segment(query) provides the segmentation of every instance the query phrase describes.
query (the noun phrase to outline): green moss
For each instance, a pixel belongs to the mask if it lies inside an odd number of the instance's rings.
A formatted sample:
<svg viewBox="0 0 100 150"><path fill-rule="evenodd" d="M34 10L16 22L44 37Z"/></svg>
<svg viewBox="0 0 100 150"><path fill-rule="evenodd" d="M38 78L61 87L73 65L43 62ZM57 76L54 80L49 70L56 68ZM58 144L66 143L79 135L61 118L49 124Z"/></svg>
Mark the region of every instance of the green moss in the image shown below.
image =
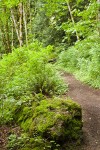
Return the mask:
<svg viewBox="0 0 100 150"><path fill-rule="evenodd" d="M32 149L27 147L26 148L22 148L19 150L32 150Z"/></svg>
<svg viewBox="0 0 100 150"><path fill-rule="evenodd" d="M40 106L37 106L34 112L33 117L33 121L31 125L30 126L30 133L33 134L36 132L42 136L47 137L51 139L60 140L65 140L67 135L67 138L71 139L71 138L75 139L79 137L81 132L80 133L82 126L81 117L82 117L81 113L81 109L79 105L75 103L70 100L64 100L56 98L57 99L54 99L42 100L39 105Z"/></svg>
<svg viewBox="0 0 100 150"><path fill-rule="evenodd" d="M21 127L25 130L23 131L28 131L30 126L31 123L32 125L32 118L30 118L26 119L26 120L21 122Z"/></svg>
<svg viewBox="0 0 100 150"><path fill-rule="evenodd" d="M79 105L74 102L70 100L64 100L60 98L54 98L50 99L46 99L39 101L33 101L33 102L30 108L30 106L26 106L22 108L21 112L19 112L20 116L20 117L18 120L18 121L25 132L28 132L31 138L28 145L25 146L30 147L29 145L31 145L31 150L33 149L34 150L43 149L45 148L46 150L57 149L57 146L55 145L59 144L62 146L63 144L73 140L78 141L80 140L82 133L82 114L80 105ZM54 143L50 143L50 141L54 141ZM20 149L23 150L25 149ZM40 147L41 145L41 149Z"/></svg>
<svg viewBox="0 0 100 150"><path fill-rule="evenodd" d="M31 113L31 108L27 106L28 107L24 107L20 114L18 121L22 121L24 119L25 121L28 117L29 119L29 117Z"/></svg>

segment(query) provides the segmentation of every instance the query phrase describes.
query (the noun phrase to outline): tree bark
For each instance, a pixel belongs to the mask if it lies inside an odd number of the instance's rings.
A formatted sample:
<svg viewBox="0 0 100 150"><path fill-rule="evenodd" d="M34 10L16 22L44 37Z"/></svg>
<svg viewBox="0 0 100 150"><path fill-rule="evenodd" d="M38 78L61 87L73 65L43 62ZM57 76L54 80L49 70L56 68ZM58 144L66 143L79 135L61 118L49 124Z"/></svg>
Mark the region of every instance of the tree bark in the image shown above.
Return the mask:
<svg viewBox="0 0 100 150"><path fill-rule="evenodd" d="M73 24L74 28L75 27L75 23L74 18L72 14L71 8L68 1L66 1L67 3L68 9L70 14L71 20ZM78 34L77 30L75 28L76 35L78 42L80 40Z"/></svg>
<svg viewBox="0 0 100 150"><path fill-rule="evenodd" d="M6 53L12 52L11 51L10 38L9 31L9 27L8 16L6 16L6 18L5 23L3 23L3 27L2 27L4 31L3 35L4 33L5 35L4 34L5 38L4 40L6 44ZM7 10L5 6L3 9L3 10L5 14L6 15L7 15Z"/></svg>
<svg viewBox="0 0 100 150"><path fill-rule="evenodd" d="M23 20L23 4L21 2L19 5L19 25L20 23L19 32L20 44L20 48L23 44L23 34L22 30L23 24L22 26Z"/></svg>
<svg viewBox="0 0 100 150"><path fill-rule="evenodd" d="M7 47L7 53L11 52L10 37L9 36L9 28L8 21L7 19L5 29L6 33L5 31L6 37L6 42L7 44L6 43Z"/></svg>
<svg viewBox="0 0 100 150"><path fill-rule="evenodd" d="M2 27L1 25L0 30L2 34L2 44L4 47L5 51L3 52L7 53L8 49L7 48L6 38L5 33L3 26Z"/></svg>
<svg viewBox="0 0 100 150"><path fill-rule="evenodd" d="M11 10L11 14L14 25L17 36L19 42L20 44L20 38L19 34L18 27L14 14L12 7Z"/></svg>
<svg viewBox="0 0 100 150"><path fill-rule="evenodd" d="M23 7L23 19L25 31L26 43L27 46L28 44L28 40L27 27L27 22L26 18L24 4Z"/></svg>
<svg viewBox="0 0 100 150"><path fill-rule="evenodd" d="M98 6L98 18L97 16L98 27L99 37L100 35L100 26L99 28L100 24L100 0L97 0Z"/></svg>
<svg viewBox="0 0 100 150"><path fill-rule="evenodd" d="M14 30L13 21L12 24L12 38L11 45L13 49L14 46Z"/></svg>
<svg viewBox="0 0 100 150"><path fill-rule="evenodd" d="M31 7L31 0L29 0L29 14L30 24L29 33L31 36L32 32L32 20Z"/></svg>

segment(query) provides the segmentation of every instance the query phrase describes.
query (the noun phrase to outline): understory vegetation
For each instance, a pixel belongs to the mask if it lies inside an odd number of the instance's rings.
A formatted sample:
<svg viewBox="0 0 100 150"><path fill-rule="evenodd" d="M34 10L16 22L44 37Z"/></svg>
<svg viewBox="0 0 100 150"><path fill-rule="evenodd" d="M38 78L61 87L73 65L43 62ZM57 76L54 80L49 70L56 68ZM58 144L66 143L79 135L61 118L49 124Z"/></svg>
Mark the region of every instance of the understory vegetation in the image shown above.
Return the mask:
<svg viewBox="0 0 100 150"><path fill-rule="evenodd" d="M84 40L76 43L75 46L70 47L68 50L61 52L58 63L61 68L62 68L66 71L72 73L80 80L87 83L96 88L100 88L100 36L99 38L96 34L95 36L90 36Z"/></svg>
<svg viewBox="0 0 100 150"><path fill-rule="evenodd" d="M81 0L33 0L1 0L0 3L0 127L11 127L7 135L7 139L4 135L4 140L0 139L2 147L2 150L67 150L77 150L77 146L81 144L82 134L82 111L80 106L69 98L67 98L67 93L69 89L68 84L65 84L62 75L64 71L74 74L77 78L95 88L100 88L100 1L96 0L87 0L89 1Z"/></svg>
<svg viewBox="0 0 100 150"><path fill-rule="evenodd" d="M48 62L49 59L53 57L52 53L53 47L51 46L46 47L48 48L44 48L36 42L35 44L28 46L30 47L24 48L24 47L20 49L20 48L15 50L10 54L6 56L6 54L3 58L0 63L0 76L1 74L0 83L1 83L0 86L1 97L2 101L0 102L4 101L6 112L8 109L8 114L7 111L4 119L5 123L8 118L9 120L9 115L11 115L9 111L9 109L12 109L13 103L14 102L18 100L18 102L19 104L23 102L25 98L31 95L33 95L33 96L39 93L40 93L47 96L59 95L64 93L68 88L68 86L64 84L63 80L60 77L60 75L57 70L56 67L49 63ZM8 105L8 107L6 110L6 106ZM9 102L8 103L8 104L5 103Z"/></svg>
<svg viewBox="0 0 100 150"><path fill-rule="evenodd" d="M37 41L27 47L26 49L25 47L16 49L8 55L4 55L0 63L0 73L1 77L0 80L1 84L0 85L1 99L0 104L1 108L0 113L0 124L13 125L15 124L20 127L21 132L19 135L11 132L8 139L7 149L12 150L30 150L35 149L39 150L40 148L48 150L51 149L62 149L62 146L66 148L70 146L69 144L73 140L76 144L80 144L81 139L82 135L82 116L81 107L77 104L70 100L66 100L56 97L65 93L68 89L68 85L65 85L63 80L61 78L60 74L54 64L51 64L48 60L54 58L53 47L49 45L45 48Z"/></svg>

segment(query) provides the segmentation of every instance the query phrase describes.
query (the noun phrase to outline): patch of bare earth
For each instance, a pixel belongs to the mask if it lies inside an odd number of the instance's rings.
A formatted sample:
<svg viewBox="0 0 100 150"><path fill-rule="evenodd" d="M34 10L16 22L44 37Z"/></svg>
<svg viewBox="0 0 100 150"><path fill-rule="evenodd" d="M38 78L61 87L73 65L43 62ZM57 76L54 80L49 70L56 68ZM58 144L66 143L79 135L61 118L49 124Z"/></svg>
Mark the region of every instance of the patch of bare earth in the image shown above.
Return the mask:
<svg viewBox="0 0 100 150"><path fill-rule="evenodd" d="M6 145L7 147L8 140L8 136L12 134L20 135L20 128L17 126L13 126L11 127L4 125L0 127L0 150L7 150Z"/></svg>
<svg viewBox="0 0 100 150"><path fill-rule="evenodd" d="M76 80L74 76L67 73L64 73L63 78L64 76L64 81L69 84L69 91L67 96L71 97L71 99L72 99L80 104L82 108L83 126L83 141L81 147L80 146L79 150L100 150L100 90L95 89L90 87L89 86L84 84L77 80Z"/></svg>

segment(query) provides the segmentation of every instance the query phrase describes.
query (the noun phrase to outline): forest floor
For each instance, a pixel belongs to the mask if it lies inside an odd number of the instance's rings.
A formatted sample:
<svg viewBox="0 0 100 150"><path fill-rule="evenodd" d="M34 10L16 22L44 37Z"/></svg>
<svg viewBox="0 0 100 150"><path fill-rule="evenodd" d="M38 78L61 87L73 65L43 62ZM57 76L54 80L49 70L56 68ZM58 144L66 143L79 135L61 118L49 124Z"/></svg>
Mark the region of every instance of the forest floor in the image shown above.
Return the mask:
<svg viewBox="0 0 100 150"><path fill-rule="evenodd" d="M67 94L68 98L69 97L76 102L77 102L81 105L82 109L83 125L83 139L81 147L77 148L80 150L100 150L100 90L92 88L87 85L80 82L81 81L76 80L74 76L70 74L66 73L64 73L63 76L65 83L68 83L69 85L69 90ZM5 126L0 128L0 150L6 150L5 146L7 143L7 137L9 133L12 130L14 130L14 132L18 132L21 130L17 128L19 127L9 127ZM66 98L66 95L65 96Z"/></svg>
<svg viewBox="0 0 100 150"><path fill-rule="evenodd" d="M8 137L10 134L15 134L19 136L21 132L20 127L19 127L15 125L13 126L4 125L0 127L0 150L7 150L6 145L7 147Z"/></svg>
<svg viewBox="0 0 100 150"><path fill-rule="evenodd" d="M79 150L100 150L100 90L95 89L88 86L89 85L84 84L77 80L75 78L73 75L66 73L64 73L63 78L64 76L64 81L69 84L69 91L67 96L69 97L76 102L77 102L81 105L82 109L83 125L83 139L81 147L80 146Z"/></svg>

